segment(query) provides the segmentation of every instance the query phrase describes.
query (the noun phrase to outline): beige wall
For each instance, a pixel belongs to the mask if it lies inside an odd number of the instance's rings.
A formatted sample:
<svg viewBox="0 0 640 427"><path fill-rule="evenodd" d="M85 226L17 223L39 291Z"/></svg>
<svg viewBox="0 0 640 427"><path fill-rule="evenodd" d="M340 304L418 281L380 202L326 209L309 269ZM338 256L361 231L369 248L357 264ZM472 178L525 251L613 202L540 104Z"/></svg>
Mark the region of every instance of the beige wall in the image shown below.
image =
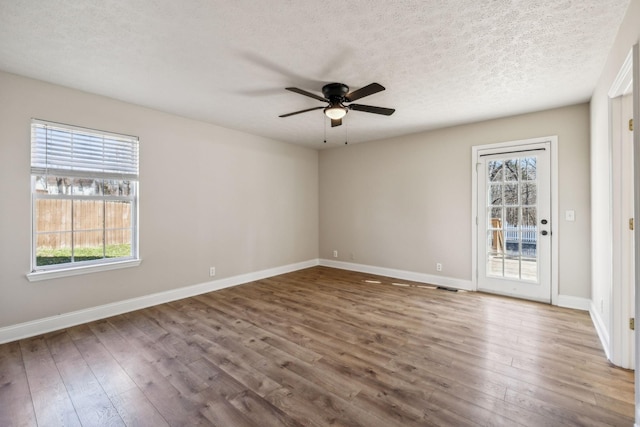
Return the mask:
<svg viewBox="0 0 640 427"><path fill-rule="evenodd" d="M608 333L611 333L611 311L612 273L611 208L610 204L611 192L611 168L609 130L609 104L608 93L623 63L632 47L640 39L640 0L632 0L619 31L614 45L610 52L602 74L599 79L591 101L591 148L592 216L593 220L592 227L592 301L601 318Z"/></svg>
<svg viewBox="0 0 640 427"><path fill-rule="evenodd" d="M320 258L333 259L332 251L337 250L341 261L467 280L472 278L471 194L472 190L471 146L553 135L558 135L560 223L553 229L559 241L559 294L585 298L590 298L590 204L589 181L589 110L588 103L574 106L433 131L380 141L341 147L322 151L320 155ZM576 222L564 222L564 210L575 210ZM443 271L439 274L435 268L436 261L443 263Z"/></svg>
<svg viewBox="0 0 640 427"><path fill-rule="evenodd" d="M589 112L587 104L343 147L318 152L5 73L0 73L0 180L4 191L0 212L0 327L209 281L208 266L217 266L217 279L318 258L332 259L331 250L339 250L339 260L466 280L471 280L471 146L558 134L559 146L560 223L556 228L560 254L560 295L590 297L590 236L589 171ZM143 261L141 267L38 282L28 282L30 230L29 161L29 122L32 117L140 136L141 146L140 250ZM576 222L563 221L564 210L576 210ZM441 274L435 271L436 261L445 265Z"/></svg>
<svg viewBox="0 0 640 427"><path fill-rule="evenodd" d="M316 151L166 114L126 103L0 72L0 180L3 196L0 200L0 327L209 281L209 266L216 266L218 279L318 258L318 155ZM29 269L30 245L30 121L31 117L134 135L140 137L140 253L143 261L140 267L30 283L25 276Z"/></svg>

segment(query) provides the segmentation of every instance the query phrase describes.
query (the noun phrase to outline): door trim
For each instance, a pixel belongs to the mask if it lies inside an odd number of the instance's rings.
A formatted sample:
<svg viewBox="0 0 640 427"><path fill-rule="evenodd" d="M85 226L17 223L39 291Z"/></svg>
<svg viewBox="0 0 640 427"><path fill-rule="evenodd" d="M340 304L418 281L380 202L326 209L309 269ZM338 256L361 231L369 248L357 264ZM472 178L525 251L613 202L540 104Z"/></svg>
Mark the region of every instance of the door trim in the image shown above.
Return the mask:
<svg viewBox="0 0 640 427"><path fill-rule="evenodd" d="M633 250L628 246L631 238L628 223L628 219L635 216L633 212L633 205L628 206L628 193L623 191L629 182L629 178L633 180L633 166L628 164L630 147L626 146L627 141L623 105L623 96L629 93L624 93L609 99L610 129L611 134L610 157L610 180L611 192L610 196L611 232L611 307L609 311L610 329L610 338L608 356L611 362L618 366L628 369L632 368L631 340L628 319L634 316L629 305L629 297L632 293L632 284L633 276L627 277L634 265L634 260L629 257ZM631 176L627 175L630 171Z"/></svg>
<svg viewBox="0 0 640 427"><path fill-rule="evenodd" d="M637 43L632 46L633 56L633 115L634 123L640 123L640 45ZM634 152L634 183L636 184L634 188L634 209L635 219L640 218L640 174L640 131L635 131L633 136ZM635 318L640 320L640 227L636 227L634 231L635 257L634 285L635 295ZM635 344L635 425L640 427L640 374L640 344L639 327L634 330Z"/></svg>
<svg viewBox="0 0 640 427"><path fill-rule="evenodd" d="M558 242L560 234L558 203L558 136L547 136L527 139L472 146L471 168L472 172L472 198L471 202L472 208L471 222L472 238L472 268L471 273L473 290L478 291L478 238L477 240L478 226L477 222L478 214L478 193L477 189L478 181L478 177L476 166L478 151L489 149L520 150L522 146L544 142L550 142L550 156L551 214L551 222L553 225L553 230L551 246L551 305L558 305L559 294L558 283Z"/></svg>
<svg viewBox="0 0 640 427"><path fill-rule="evenodd" d="M611 259L609 260L611 271L610 279L611 283L609 309L609 322L608 341L602 340L607 358L614 364L631 370L631 356L628 350L637 351L630 348L630 341L628 334L628 317L638 317L627 308L627 299L632 291L631 286L636 286L620 280L620 264L618 260L621 254L620 245L622 237L622 228L626 231L626 224L621 223L622 213L620 204L621 168L619 154L620 149L616 147L620 143L614 136L614 126L618 132L623 125L619 118L620 98L635 91L634 75L634 52L637 45L630 50L613 83L608 93L608 112L610 180L610 193L609 198L610 230L609 243L611 247ZM634 132L634 174L637 168L636 136L638 132ZM637 183L634 188L634 201L638 197ZM636 106L633 105L634 122L636 115ZM634 206L634 218L639 218L637 213ZM634 92L632 103L636 102L636 96ZM633 261L636 266L638 262L636 257ZM637 241L637 230L633 234ZM635 176L634 183L638 182Z"/></svg>

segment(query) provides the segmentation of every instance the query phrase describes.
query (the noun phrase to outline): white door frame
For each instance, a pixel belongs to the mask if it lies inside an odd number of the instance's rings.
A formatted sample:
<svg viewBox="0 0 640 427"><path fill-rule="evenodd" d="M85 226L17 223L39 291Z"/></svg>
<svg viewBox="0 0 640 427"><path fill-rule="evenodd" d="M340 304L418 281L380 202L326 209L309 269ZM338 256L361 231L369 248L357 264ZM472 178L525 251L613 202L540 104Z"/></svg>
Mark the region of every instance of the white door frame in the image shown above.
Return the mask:
<svg viewBox="0 0 640 427"><path fill-rule="evenodd" d="M478 291L478 241L477 237L478 229L478 193L477 189L478 181L478 177L476 166L478 151L489 149L503 149L507 150L521 147L525 145L543 142L550 142L550 152L551 206L551 224L552 228L551 241L551 305L558 305L558 243L559 237L558 194L558 136L548 136L535 138L472 146L472 157L471 161L472 179L472 214L471 218L472 230L472 289Z"/></svg>
<svg viewBox="0 0 640 427"><path fill-rule="evenodd" d="M632 47L633 64L632 68L633 78L633 119L636 126L640 123L640 48L637 43ZM633 135L634 151L634 218L640 218L640 131L635 130ZM635 243L635 318L640 320L640 227L635 227L634 233ZM640 357L635 357L635 425L640 427ZM640 349L639 328L635 327L635 348L636 356L640 355Z"/></svg>
<svg viewBox="0 0 640 427"><path fill-rule="evenodd" d="M622 246L625 239L624 233L628 233L628 213L623 211L623 204L621 192L623 183L623 160L620 145L621 133L624 125L620 116L621 103L620 98L632 92L633 88L633 51L631 49L608 93L609 99L609 142L610 164L610 185L611 189L609 203L611 219L610 227L611 259L611 305L609 319L611 327L608 347L605 351L609 359L613 364L629 369L633 368L630 344L628 319L635 316L629 311L628 298L632 291L631 282L623 280L625 272L621 270L626 267L621 258L626 255ZM634 159L638 155L634 153Z"/></svg>

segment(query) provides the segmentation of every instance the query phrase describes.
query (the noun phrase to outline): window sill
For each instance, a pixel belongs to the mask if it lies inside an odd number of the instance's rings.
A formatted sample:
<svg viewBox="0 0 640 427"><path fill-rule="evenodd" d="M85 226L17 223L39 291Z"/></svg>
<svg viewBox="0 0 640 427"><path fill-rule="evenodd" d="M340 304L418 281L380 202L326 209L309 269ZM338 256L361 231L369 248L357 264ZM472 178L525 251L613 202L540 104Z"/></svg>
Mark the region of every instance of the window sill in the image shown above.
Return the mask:
<svg viewBox="0 0 640 427"><path fill-rule="evenodd" d="M105 271L139 266L142 261L141 259L136 259L132 260L128 260L110 263L69 268L45 271L32 272L25 275L30 282L73 276Z"/></svg>

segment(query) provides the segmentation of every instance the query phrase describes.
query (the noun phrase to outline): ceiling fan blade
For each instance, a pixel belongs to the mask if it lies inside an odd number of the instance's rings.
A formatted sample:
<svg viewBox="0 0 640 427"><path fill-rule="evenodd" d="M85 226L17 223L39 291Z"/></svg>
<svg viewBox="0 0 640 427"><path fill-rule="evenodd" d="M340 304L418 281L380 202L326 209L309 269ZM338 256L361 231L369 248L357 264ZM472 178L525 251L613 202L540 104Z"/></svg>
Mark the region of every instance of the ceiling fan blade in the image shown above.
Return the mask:
<svg viewBox="0 0 640 427"><path fill-rule="evenodd" d="M395 112L395 109L386 108L359 104L350 104L348 107L349 109L359 111L390 116Z"/></svg>
<svg viewBox="0 0 640 427"><path fill-rule="evenodd" d="M331 119L331 127L334 127L342 125L342 119Z"/></svg>
<svg viewBox="0 0 640 427"><path fill-rule="evenodd" d="M385 90L385 87L377 83L372 83L368 85L349 93L345 97L346 101L351 102L356 100Z"/></svg>
<svg viewBox="0 0 640 427"><path fill-rule="evenodd" d="M329 100L323 97L306 91L298 88L292 87L287 87L285 89L296 93L316 99L320 101L327 102L329 102Z"/></svg>
<svg viewBox="0 0 640 427"><path fill-rule="evenodd" d="M278 117L283 117L281 118L288 117L294 115L311 111L326 108L323 106L319 106L321 107L316 107L298 111L286 114L281 115Z"/></svg>

